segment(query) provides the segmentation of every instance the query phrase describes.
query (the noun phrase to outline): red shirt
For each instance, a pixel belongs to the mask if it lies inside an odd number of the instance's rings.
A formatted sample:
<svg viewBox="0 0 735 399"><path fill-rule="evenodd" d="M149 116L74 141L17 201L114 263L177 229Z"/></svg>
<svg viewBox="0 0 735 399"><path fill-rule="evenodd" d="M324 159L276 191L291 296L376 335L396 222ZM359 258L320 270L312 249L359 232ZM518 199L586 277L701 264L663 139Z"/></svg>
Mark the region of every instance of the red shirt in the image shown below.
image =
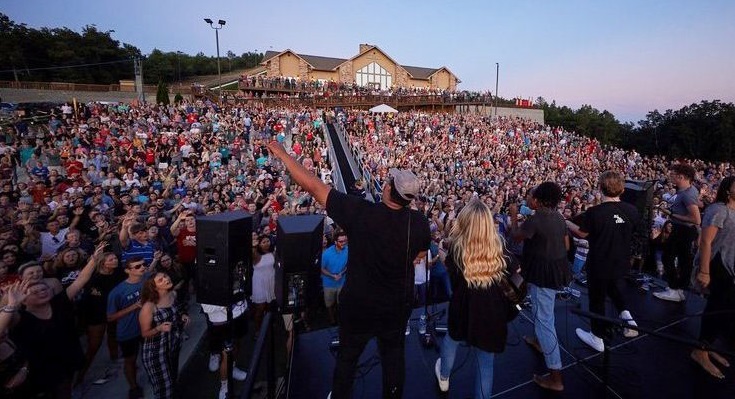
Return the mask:
<svg viewBox="0 0 735 399"><path fill-rule="evenodd" d="M145 161L147 165L153 165L155 161L155 153L153 149L149 148L146 150L145 157Z"/></svg>
<svg viewBox="0 0 735 399"><path fill-rule="evenodd" d="M76 160L71 160L66 163L65 166L67 177L74 178L78 177L81 173L83 169L83 165L80 161Z"/></svg>
<svg viewBox="0 0 735 399"><path fill-rule="evenodd" d="M181 263L193 263L196 259L196 231L189 231L185 225L180 230L176 238L176 244L178 252L178 258Z"/></svg>

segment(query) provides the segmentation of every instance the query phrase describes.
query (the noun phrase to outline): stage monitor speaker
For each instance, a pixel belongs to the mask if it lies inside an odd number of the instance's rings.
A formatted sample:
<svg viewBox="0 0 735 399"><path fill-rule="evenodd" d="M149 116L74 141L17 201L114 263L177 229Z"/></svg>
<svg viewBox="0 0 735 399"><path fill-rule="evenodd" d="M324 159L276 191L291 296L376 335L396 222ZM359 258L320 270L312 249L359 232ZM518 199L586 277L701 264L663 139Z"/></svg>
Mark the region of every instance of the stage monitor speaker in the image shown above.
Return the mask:
<svg viewBox="0 0 735 399"><path fill-rule="evenodd" d="M252 264L251 260L252 240L252 217L249 213L242 211L231 211L197 218L196 236L197 242L197 302L207 304L223 306L228 306L250 296L252 289Z"/></svg>
<svg viewBox="0 0 735 399"><path fill-rule="evenodd" d="M321 215L280 216L277 223L276 274L276 299L282 313L290 313L313 306L314 302L319 298L318 292L319 288L321 263L323 227L324 219Z"/></svg>
<svg viewBox="0 0 735 399"><path fill-rule="evenodd" d="M277 247L278 257L287 273L308 271L312 270L314 265L319 265L321 261L322 241L324 216L318 215L300 215L298 216L286 216L278 218L277 227Z"/></svg>
<svg viewBox="0 0 735 399"><path fill-rule="evenodd" d="M625 185L625 190L620 199L635 206L639 213L640 218L637 224L633 239L633 246L632 251L633 255L637 257L639 262L645 262L649 257L649 243L650 231L653 214L652 203L655 181L642 181L626 180Z"/></svg>

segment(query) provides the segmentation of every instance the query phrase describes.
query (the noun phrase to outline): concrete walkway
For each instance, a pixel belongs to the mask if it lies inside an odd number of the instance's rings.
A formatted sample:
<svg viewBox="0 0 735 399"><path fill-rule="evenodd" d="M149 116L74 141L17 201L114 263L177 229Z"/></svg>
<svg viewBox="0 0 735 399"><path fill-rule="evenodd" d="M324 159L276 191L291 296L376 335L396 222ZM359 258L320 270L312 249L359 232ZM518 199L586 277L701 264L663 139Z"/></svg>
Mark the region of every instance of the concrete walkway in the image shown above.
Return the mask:
<svg viewBox="0 0 735 399"><path fill-rule="evenodd" d="M124 376L122 359L117 362L111 362L105 341L104 341L82 385L74 391L73 399L95 399L99 398L112 399L127 399L129 387ZM193 302L189 307L189 313L191 321L186 331L188 338L182 342L182 348L180 354L179 370L183 370L196 351L199 344L203 337L207 327L205 317L199 304ZM138 364L138 383L144 390L145 398L153 398L152 388L143 367L139 355ZM86 340L83 336L82 342L86 351Z"/></svg>

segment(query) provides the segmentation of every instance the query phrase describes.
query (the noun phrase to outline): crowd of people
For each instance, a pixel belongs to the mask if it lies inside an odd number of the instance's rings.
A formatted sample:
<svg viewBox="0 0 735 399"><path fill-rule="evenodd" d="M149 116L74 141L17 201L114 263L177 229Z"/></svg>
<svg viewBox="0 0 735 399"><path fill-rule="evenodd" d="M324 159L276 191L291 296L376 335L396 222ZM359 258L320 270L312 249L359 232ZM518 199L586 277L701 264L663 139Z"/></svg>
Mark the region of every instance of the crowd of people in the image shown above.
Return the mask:
<svg viewBox="0 0 735 399"><path fill-rule="evenodd" d="M3 357L0 378L4 392L17 398L37 394L47 397L70 397L73 386L88 383L84 377L106 336L111 363L122 357L131 399L143 396L136 374L139 354L157 398L173 397L178 368L178 352L189 318L187 313L195 287L192 281L196 274L196 216L243 209L254 215L254 233L263 238L274 237L278 215L324 213L323 209L275 166L265 145L272 139L287 143L291 152L307 169L329 181L331 169L326 159L327 148L321 132L321 114L312 109L267 109L257 106L218 109L210 103L185 103L169 106L91 103L74 111L67 105L52 116L46 126L31 126L20 120L3 128L0 148L3 170L0 216L2 315L13 315L0 328L4 345L18 350L11 357ZM28 334L27 320L52 326L47 337ZM40 292L45 306L36 314L32 292ZM75 329L82 327L88 344L83 354ZM210 327L217 327L216 309L211 309ZM272 287L255 287L254 293L272 291ZM235 376L244 378L243 371L235 368ZM261 268L273 268L273 261ZM274 294L265 293L268 302ZM223 383L222 396L227 393Z"/></svg>
<svg viewBox="0 0 735 399"><path fill-rule="evenodd" d="M244 75L239 78L240 88L250 97L254 96L254 91L247 89L270 90L274 91L287 90L295 92L294 96L298 98L349 97L379 96L403 98L422 96L441 98L444 103L457 102L490 102L494 99L490 91L477 92L479 91L436 89L425 87L373 87L363 86L353 83L346 83L317 79L304 80L297 77L275 76L258 75L254 76Z"/></svg>
<svg viewBox="0 0 735 399"><path fill-rule="evenodd" d="M85 383L85 374L106 337L111 362L122 357L132 399L143 395L136 376L138 353L158 399L175 396L180 343L186 328L196 273L196 216L243 209L253 214L254 296L247 299L257 324L273 298L274 237L279 216L328 213L336 223L325 223L326 253L323 262L324 297L331 321L357 326L350 337L353 351L338 360L339 370L335 375L339 398L350 393L354 364L368 338L378 333L352 319L375 311L358 304L355 296L371 292L366 282L375 277L354 262L371 248L358 216L350 213L350 205L372 216L374 211L348 197L328 200L331 169L321 125L326 122L342 123L374 197L388 194L388 207L408 208L428 221L426 238L420 223L410 241L410 260L430 268L433 296L451 298L453 292L489 288L505 264L480 277L467 275L476 265L462 255L464 249L450 243L463 236L462 211L491 216L499 234L506 237L508 250L524 258L535 237L531 225L544 223L559 229L553 254L539 254L547 264L566 262L570 243L597 233L582 219L576 237L569 235L565 220L578 222L583 213L607 201L598 179L603 170L619 171L625 178L656 181L652 235L671 288L660 299L681 300L689 278L683 264L694 260L681 250L683 241L692 255L692 231L702 221L714 262L701 265L699 280L718 294L712 308L728 308L732 287L709 282L705 276L732 272L732 251L723 243L721 234L732 234L731 204L734 190L719 194L720 182L735 172L732 164L691 161L684 167L660 157L645 157L635 152L602 146L596 140L524 119L463 114L408 112L390 116L349 109L341 114L302 107L268 109L257 103L219 107L208 102L185 102L171 105L86 104L75 111L67 105L41 129L20 121L4 127L0 139L0 288L0 385L8 397L70 397L73 386ZM550 291L568 282L572 269L557 276L530 276L537 325L553 327L553 308L548 316ZM543 387L561 391L559 351L553 352L555 335L539 330L527 342L545 352L551 376L536 380ZM402 389L402 358L396 358L397 336L379 336L390 346L385 355L395 359L385 389ZM480 375L492 374L492 353L503 350L498 342L475 341L471 334L452 335L456 342L468 340L487 353ZM210 370L226 374L221 342L211 345ZM719 371L710 359L721 362L716 354L697 352L693 355L713 376ZM436 366L441 385L451 369L450 347ZM718 214L698 219L697 209L714 202L725 204ZM388 292L378 308L390 308L392 298L405 305L406 296ZM207 308L211 328L221 326L220 308ZM389 321L403 334L405 315L398 311ZM336 85L333 94L355 95L357 88ZM595 326L585 337L593 344L605 332ZM76 330L82 326L88 343L83 353ZM719 331L710 322L704 335L708 340ZM486 397L493 387L482 382L478 391ZM244 302L235 311L237 319L249 308ZM392 276L401 287L410 275ZM400 173L414 170L416 182ZM420 92L401 89L394 93L412 95ZM391 211L376 214L389 221ZM293 175L304 172L317 180ZM244 379L243 371L235 366L234 372ZM465 261L469 269L455 269ZM228 394L224 382L219 395ZM456 97L460 93L433 93Z"/></svg>

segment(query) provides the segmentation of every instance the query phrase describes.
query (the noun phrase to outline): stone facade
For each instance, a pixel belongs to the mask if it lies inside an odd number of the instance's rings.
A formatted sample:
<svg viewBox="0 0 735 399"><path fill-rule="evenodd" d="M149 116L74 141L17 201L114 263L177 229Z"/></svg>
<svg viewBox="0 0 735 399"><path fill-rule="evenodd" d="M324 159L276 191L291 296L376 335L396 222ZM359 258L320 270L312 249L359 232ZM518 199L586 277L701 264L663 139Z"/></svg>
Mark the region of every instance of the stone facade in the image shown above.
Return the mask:
<svg viewBox="0 0 735 399"><path fill-rule="evenodd" d="M297 77L304 80L317 79L349 84L354 83L356 73L372 63L379 65L385 72L380 78L380 84L396 87L412 87L435 88L455 90L459 81L447 68L442 68L433 75L427 78L424 71L420 73L421 77L414 77L403 67L377 47L369 44L359 44L359 54L349 60L335 59L321 60L287 50L265 61L262 65L264 65L268 76L282 76ZM390 79L384 79L385 75L390 75ZM313 65L308 64L313 61Z"/></svg>
<svg viewBox="0 0 735 399"><path fill-rule="evenodd" d="M280 57L273 57L272 59L268 61L268 70L267 74L270 76L281 76L280 65Z"/></svg>
<svg viewBox="0 0 735 399"><path fill-rule="evenodd" d="M339 75L339 82L348 84L354 82L353 65L353 61L347 61L340 66L338 71Z"/></svg>
<svg viewBox="0 0 735 399"><path fill-rule="evenodd" d="M403 67L399 66L397 66L396 71L395 81L394 82L394 86L399 87L409 87L411 86L410 82L410 78L408 73Z"/></svg>
<svg viewBox="0 0 735 399"><path fill-rule="evenodd" d="M307 62L302 59L300 59L299 64L299 70L298 75L299 79L306 80L308 79L310 68Z"/></svg>

